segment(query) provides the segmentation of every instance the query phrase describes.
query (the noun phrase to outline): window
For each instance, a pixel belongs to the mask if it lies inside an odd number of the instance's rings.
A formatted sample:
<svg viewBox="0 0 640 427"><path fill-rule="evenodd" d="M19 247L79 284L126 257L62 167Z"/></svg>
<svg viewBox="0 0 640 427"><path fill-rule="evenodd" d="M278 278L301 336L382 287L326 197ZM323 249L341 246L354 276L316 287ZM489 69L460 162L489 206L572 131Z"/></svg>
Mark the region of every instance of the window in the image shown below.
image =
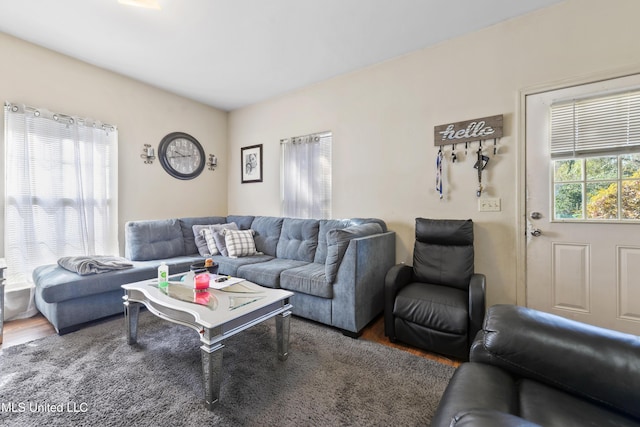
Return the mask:
<svg viewBox="0 0 640 427"><path fill-rule="evenodd" d="M32 269L39 265L54 263L62 256L83 255L117 255L117 151L118 133L114 126L14 104L5 104L5 188L5 257L7 262L9 283L30 283Z"/></svg>
<svg viewBox="0 0 640 427"><path fill-rule="evenodd" d="M640 220L640 154L625 154L563 160L554 160L554 219L595 220Z"/></svg>
<svg viewBox="0 0 640 427"><path fill-rule="evenodd" d="M326 219L331 217L331 155L332 135L330 131L322 133L281 140L281 182L282 214L289 217Z"/></svg>
<svg viewBox="0 0 640 427"><path fill-rule="evenodd" d="M553 203L555 220L596 221L600 220L615 221L640 220L640 90L558 103L551 106L551 144L550 149L553 165Z"/></svg>

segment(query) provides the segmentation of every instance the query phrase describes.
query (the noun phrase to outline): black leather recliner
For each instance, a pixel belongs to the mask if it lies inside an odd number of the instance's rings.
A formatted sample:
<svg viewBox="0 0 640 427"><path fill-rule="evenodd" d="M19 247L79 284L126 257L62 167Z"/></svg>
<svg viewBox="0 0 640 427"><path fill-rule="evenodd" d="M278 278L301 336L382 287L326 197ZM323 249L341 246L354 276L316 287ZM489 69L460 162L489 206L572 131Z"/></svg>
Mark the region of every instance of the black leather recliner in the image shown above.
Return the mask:
<svg viewBox="0 0 640 427"><path fill-rule="evenodd" d="M464 363L456 370L443 395L431 423L431 427L468 426L481 427L524 426L566 427L570 426L627 427L640 427L640 337L597 327L523 307L511 305L494 305L488 310L484 326L471 347L469 363Z"/></svg>
<svg viewBox="0 0 640 427"><path fill-rule="evenodd" d="M485 275L474 273L473 220L448 220L416 218L413 266L397 264L388 271L385 282L385 334L392 342L399 341L424 349L464 360L468 358L470 344L481 327L485 313Z"/></svg>

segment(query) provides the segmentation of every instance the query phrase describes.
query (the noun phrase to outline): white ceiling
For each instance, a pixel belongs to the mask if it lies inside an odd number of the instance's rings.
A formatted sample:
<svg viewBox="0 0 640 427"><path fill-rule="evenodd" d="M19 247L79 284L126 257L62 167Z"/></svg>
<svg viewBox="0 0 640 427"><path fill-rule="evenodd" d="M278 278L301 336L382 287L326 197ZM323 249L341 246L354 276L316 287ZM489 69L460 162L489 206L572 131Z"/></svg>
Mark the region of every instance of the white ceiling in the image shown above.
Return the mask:
<svg viewBox="0 0 640 427"><path fill-rule="evenodd" d="M159 0L160 11L121 5L115 0L0 0L0 31L87 62L224 110L232 110L411 52L561 1L559 0Z"/></svg>

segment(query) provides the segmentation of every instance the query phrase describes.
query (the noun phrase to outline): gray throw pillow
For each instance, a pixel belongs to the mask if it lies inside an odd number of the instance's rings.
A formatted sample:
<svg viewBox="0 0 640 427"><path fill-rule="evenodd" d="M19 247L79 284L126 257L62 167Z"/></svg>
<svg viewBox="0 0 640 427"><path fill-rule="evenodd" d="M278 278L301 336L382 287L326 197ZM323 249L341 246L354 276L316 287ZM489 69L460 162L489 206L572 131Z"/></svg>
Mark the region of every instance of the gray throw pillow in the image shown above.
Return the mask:
<svg viewBox="0 0 640 427"><path fill-rule="evenodd" d="M217 231L212 234L215 243L221 255L227 257L229 256L227 247L226 246L226 242L224 234L223 234L221 229L221 231Z"/></svg>
<svg viewBox="0 0 640 427"><path fill-rule="evenodd" d="M203 257L207 257L218 254L220 252L215 249L214 253L211 252L203 233L203 230L207 229L214 233L218 231L226 228L238 230L238 226L233 222L230 223L224 224L196 225L192 226L196 246L200 255Z"/></svg>

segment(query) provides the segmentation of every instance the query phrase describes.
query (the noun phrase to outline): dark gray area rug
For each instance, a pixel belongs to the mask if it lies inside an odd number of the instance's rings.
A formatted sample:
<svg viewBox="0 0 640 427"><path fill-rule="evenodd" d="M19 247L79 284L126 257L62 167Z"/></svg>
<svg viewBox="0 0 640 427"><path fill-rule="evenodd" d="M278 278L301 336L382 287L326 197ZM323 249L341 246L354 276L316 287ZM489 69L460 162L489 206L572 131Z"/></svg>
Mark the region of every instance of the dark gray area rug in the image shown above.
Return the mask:
<svg viewBox="0 0 640 427"><path fill-rule="evenodd" d="M140 314L138 344L130 346L126 343L123 318L117 318L62 336L53 336L0 351L0 425L15 426L204 426L428 426L454 368L376 343L345 337L337 330L295 317L291 320L290 355L284 363L277 359L274 319L239 333L225 342L220 403L214 412L206 410L203 403L203 388L198 334L190 328L163 321L145 311Z"/></svg>

